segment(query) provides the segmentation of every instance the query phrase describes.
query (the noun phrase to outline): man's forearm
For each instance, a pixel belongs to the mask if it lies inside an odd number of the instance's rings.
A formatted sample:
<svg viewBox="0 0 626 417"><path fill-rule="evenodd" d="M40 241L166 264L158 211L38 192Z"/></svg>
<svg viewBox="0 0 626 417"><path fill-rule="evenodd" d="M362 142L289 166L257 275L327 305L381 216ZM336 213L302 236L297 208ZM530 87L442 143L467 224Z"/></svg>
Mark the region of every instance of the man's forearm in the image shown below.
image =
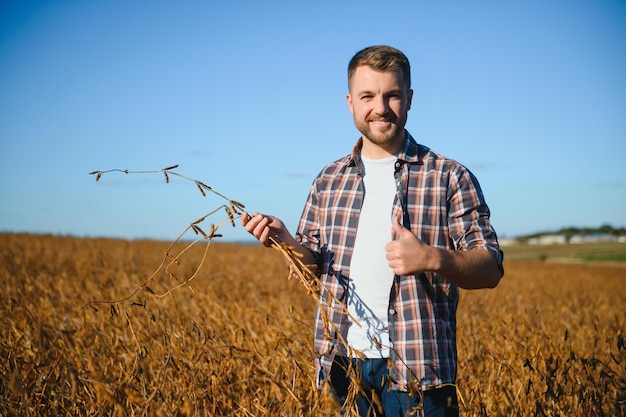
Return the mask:
<svg viewBox="0 0 626 417"><path fill-rule="evenodd" d="M437 249L438 252L437 261L433 271L440 274L464 289L470 289L493 288L497 286L503 275L501 268L496 257L490 252L480 249L476 249L465 251L456 251L441 249Z"/></svg>
<svg viewBox="0 0 626 417"><path fill-rule="evenodd" d="M315 264L316 261L312 252L307 248L299 243L299 241L295 239L291 234L283 242L289 246L292 246L296 252L302 255L302 259L301 260L304 265L308 265Z"/></svg>

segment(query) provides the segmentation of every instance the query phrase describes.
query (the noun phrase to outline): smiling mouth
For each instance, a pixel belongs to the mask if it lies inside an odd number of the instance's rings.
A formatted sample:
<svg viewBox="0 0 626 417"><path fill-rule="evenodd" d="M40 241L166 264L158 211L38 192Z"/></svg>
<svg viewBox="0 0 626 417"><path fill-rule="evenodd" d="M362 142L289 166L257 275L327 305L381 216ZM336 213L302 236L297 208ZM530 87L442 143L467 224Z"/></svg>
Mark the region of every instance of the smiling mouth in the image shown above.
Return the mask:
<svg viewBox="0 0 626 417"><path fill-rule="evenodd" d="M367 120L367 121L371 123L393 123L394 120L393 119L379 118L371 118Z"/></svg>
<svg viewBox="0 0 626 417"><path fill-rule="evenodd" d="M369 123L375 125L373 126L378 126L383 127L391 125L393 122L389 120L370 120Z"/></svg>

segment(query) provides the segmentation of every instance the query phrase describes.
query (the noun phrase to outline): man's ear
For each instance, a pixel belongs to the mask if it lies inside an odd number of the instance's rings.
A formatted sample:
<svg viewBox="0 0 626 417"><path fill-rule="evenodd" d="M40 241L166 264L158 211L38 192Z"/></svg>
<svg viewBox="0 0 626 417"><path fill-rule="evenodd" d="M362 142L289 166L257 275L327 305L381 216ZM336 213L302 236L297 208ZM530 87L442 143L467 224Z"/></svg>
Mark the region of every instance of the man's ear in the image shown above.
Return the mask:
<svg viewBox="0 0 626 417"><path fill-rule="evenodd" d="M353 106L352 102L352 99L350 93L347 93L346 95L346 99L349 109L350 112L353 116L354 114Z"/></svg>

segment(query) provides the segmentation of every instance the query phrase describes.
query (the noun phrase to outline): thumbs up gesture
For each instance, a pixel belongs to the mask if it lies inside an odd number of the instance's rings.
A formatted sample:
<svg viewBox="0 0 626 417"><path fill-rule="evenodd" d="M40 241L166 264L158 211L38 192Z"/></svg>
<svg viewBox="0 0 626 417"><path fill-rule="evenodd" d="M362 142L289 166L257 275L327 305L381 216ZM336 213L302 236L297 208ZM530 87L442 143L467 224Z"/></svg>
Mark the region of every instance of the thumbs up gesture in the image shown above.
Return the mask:
<svg viewBox="0 0 626 417"><path fill-rule="evenodd" d="M386 254L386 258L395 275L415 275L427 271L434 270L433 262L436 258L436 254L437 249L424 243L414 235L411 231L400 224L400 217L396 217L392 223L392 240L385 246Z"/></svg>

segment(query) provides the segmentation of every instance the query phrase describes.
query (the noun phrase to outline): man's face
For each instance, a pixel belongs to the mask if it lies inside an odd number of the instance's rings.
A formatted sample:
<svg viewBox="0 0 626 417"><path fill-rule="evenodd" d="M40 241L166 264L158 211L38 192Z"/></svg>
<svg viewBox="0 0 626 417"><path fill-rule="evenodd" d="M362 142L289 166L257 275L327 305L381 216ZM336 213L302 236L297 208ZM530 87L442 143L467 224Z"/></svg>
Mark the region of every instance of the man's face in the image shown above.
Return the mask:
<svg viewBox="0 0 626 417"><path fill-rule="evenodd" d="M359 66L353 75L350 85L350 90L346 98L357 129L362 133L364 139L392 153L397 152L404 142L404 129L407 118L407 113L410 108L413 91L407 88L404 84L401 71L377 71L368 66Z"/></svg>

